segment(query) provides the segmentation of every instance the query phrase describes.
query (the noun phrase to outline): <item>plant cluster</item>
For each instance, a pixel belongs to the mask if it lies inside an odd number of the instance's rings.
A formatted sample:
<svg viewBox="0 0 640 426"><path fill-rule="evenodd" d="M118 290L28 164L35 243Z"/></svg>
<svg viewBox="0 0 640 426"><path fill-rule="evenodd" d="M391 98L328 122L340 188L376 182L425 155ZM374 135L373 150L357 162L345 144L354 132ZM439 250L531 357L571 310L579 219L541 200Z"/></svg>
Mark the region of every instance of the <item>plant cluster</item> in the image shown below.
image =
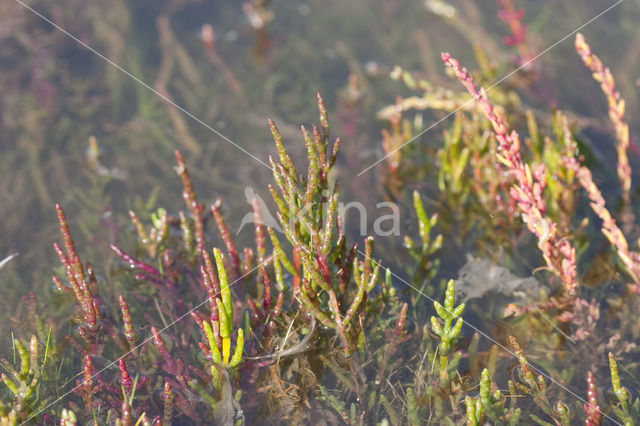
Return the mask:
<svg viewBox="0 0 640 426"><path fill-rule="evenodd" d="M393 196L405 196L413 166L400 150L421 125L405 117L411 109L457 111L437 156L437 208L429 215L419 191L412 192L415 235L404 238L406 279L385 265L374 250L373 236L351 244L339 210L340 186L332 179L342 142L330 138L328 113L323 98L318 95L319 124L301 128L307 167L295 163L275 122L269 122L278 157L268 158L275 182L268 187L276 208L277 226L264 218L270 214L258 198L252 198L253 241L246 248L231 234L221 199L208 206L200 200L181 151L174 152L186 209L157 208L153 213L129 211L135 244L124 239L110 246L119 262L106 271L92 264L79 252L63 207L56 205L62 244L53 243L60 262L53 278L56 293L49 304L30 293L12 339L15 360L1 359L0 424L175 424L314 423L321 418L328 424L515 424L566 425L581 421L593 426L608 421L633 425L640 416L640 399L632 392L640 331L628 320L638 316L640 258L610 212L583 155L587 148L566 114L523 111L515 91L497 90L492 99L475 81L487 82L492 73L479 48L480 73L472 74L447 52L441 58L467 92L441 88L396 67L390 75L424 95L401 99L380 113L392 128L383 132L382 148L387 155L386 182ZM489 252L513 269L524 270L519 257L539 260L536 270L548 289L538 299L502 306L496 328L486 331L466 320L478 315L473 303L456 301L456 281L451 279L445 254L462 241ZM605 92L616 137L622 205L631 209L631 170L626 153L630 140L624 105L611 74L578 34L575 47ZM616 282L622 295L603 299L598 285L587 285L593 250L578 191L582 187L613 251L593 262L592 270L609 265L609 282L619 271L625 278ZM504 0L500 14L513 33L505 42L517 48L523 64L530 58L522 12ZM270 19L267 2L255 1L244 8L257 31ZM168 79L175 60L184 65L184 54L164 57L161 76ZM173 44L168 20L157 21L164 44ZM206 38L210 59L226 73L212 39ZM618 324L617 333L607 336L604 320ZM185 149L197 151L197 144L184 132ZM526 123L527 135L510 129L513 123ZM178 115L171 115L174 125L187 131ZM70 319L60 327L52 318L66 316ZM231 87L243 91L227 73Z"/></svg>

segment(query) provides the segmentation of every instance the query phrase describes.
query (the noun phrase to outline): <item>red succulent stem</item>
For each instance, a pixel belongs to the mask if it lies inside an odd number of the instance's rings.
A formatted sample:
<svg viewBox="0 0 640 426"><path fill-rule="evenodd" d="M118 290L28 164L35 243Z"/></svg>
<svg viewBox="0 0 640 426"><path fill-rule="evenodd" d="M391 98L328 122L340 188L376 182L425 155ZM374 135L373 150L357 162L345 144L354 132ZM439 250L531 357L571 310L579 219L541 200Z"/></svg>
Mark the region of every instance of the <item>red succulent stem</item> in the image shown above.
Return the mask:
<svg viewBox="0 0 640 426"><path fill-rule="evenodd" d="M252 247L245 247L243 251L244 253L244 257L242 263L242 276L244 276L248 274L252 271L255 253Z"/></svg>
<svg viewBox="0 0 640 426"><path fill-rule="evenodd" d="M408 303L403 303L396 322L395 326L393 330L393 334L394 340L399 341L404 337L407 317L408 309Z"/></svg>
<svg viewBox="0 0 640 426"><path fill-rule="evenodd" d="M599 426L602 421L601 410L597 400L597 391L595 381L593 375L590 370L587 374L587 393L588 403L584 403L584 407L587 417L584 423L588 426Z"/></svg>
<svg viewBox="0 0 640 426"><path fill-rule="evenodd" d="M75 246L68 224L65 213L60 204L56 204L59 228L62 235L67 257L69 258L69 263L77 281L81 281L85 279L84 269L77 253Z"/></svg>
<svg viewBox="0 0 640 426"><path fill-rule="evenodd" d="M263 262L266 252L266 239L264 231L263 218L258 199L255 197L251 200L252 210L253 208L254 221L255 241L258 258L258 262Z"/></svg>
<svg viewBox="0 0 640 426"><path fill-rule="evenodd" d="M211 280L208 273L207 273L205 265L201 264L199 267L203 286L205 289L209 298L213 297L215 293Z"/></svg>
<svg viewBox="0 0 640 426"><path fill-rule="evenodd" d="M160 271L154 267L147 264L137 259L124 251L114 244L110 244L110 248L125 262L131 267L140 269L149 274L156 277L161 277L162 275Z"/></svg>
<svg viewBox="0 0 640 426"><path fill-rule="evenodd" d="M124 398L121 405L121 423L119 423L123 426L131 426L132 424L132 408L127 398Z"/></svg>
<svg viewBox="0 0 640 426"><path fill-rule="evenodd" d="M137 336L135 332L131 315L129 307L127 302L124 296L120 294L119 301L122 317L123 318L124 332L125 337L129 345L130 349L132 349L135 347Z"/></svg>
<svg viewBox="0 0 640 426"><path fill-rule="evenodd" d="M153 342L156 347L165 361L165 365L164 367L166 371L176 376L180 374L181 370L178 365L173 358L168 350L162 337L156 327L151 327L153 338Z"/></svg>
<svg viewBox="0 0 640 426"><path fill-rule="evenodd" d="M514 46L518 48L520 59L523 64L529 62L532 56L526 43L528 29L527 25L523 24L522 22L526 13L524 9L516 9L512 0L499 0L499 4L503 8L498 11L498 17L508 25L512 34L504 37L503 42L508 46Z"/></svg>
<svg viewBox="0 0 640 426"><path fill-rule="evenodd" d="M84 359L84 369L83 378L81 384L79 388L82 393L82 397L84 401L85 405L85 410L88 414L92 412L93 393L94 392L93 381L93 365L91 357L87 352Z"/></svg>
<svg viewBox="0 0 640 426"><path fill-rule="evenodd" d="M293 252L293 256L294 268L296 273L293 279L293 293L296 294L300 290L301 286L301 256L299 247L294 247Z"/></svg>
<svg viewBox="0 0 640 426"><path fill-rule="evenodd" d="M192 311L190 314L191 316L197 324L204 334L205 331L204 326L204 320L197 311Z"/></svg>
<svg viewBox="0 0 640 426"><path fill-rule="evenodd" d="M601 84L601 88L607 98L609 111L609 115L614 127L618 141L617 149L618 159L617 172L622 187L624 200L629 203L629 192L631 188L631 178L632 172L627 155L627 151L630 145L629 128L624 118L625 108L625 102L617 91L615 81L609 68L605 66L598 56L592 53L591 47L587 44L583 35L578 32L575 42L575 48L585 64L593 73L593 77Z"/></svg>
<svg viewBox="0 0 640 426"><path fill-rule="evenodd" d="M131 377L128 372L124 359L121 357L118 361L121 377L120 381L126 392L129 393L131 392L133 385L133 381Z"/></svg>
<svg viewBox="0 0 640 426"><path fill-rule="evenodd" d="M271 305L272 298L271 293L271 282L269 277L264 267L261 268L264 282L263 304L263 308L266 315L269 312Z"/></svg>
<svg viewBox="0 0 640 426"><path fill-rule="evenodd" d="M220 211L222 204L221 199L217 199L215 203L211 205L211 210L214 217L220 233L228 252L230 258L233 275L231 279L235 280L241 276L240 267L240 259L238 251L227 225Z"/></svg>
<svg viewBox="0 0 640 426"><path fill-rule="evenodd" d="M191 178L189 174L183 157L180 151L176 149L175 154L177 162L176 171L182 180L183 186L183 197L194 221L195 235L198 253L204 250L205 237L204 226L202 216L205 208L204 204L198 202L195 193Z"/></svg>
<svg viewBox="0 0 640 426"><path fill-rule="evenodd" d="M219 281L211 258L208 252L202 251L202 258L203 256L205 270L210 283L213 290L213 296L216 297L220 294L221 290Z"/></svg>
<svg viewBox="0 0 640 426"><path fill-rule="evenodd" d="M173 391L170 382L165 380L163 394L164 404L163 423L169 425L171 424L175 402L176 396Z"/></svg>
<svg viewBox="0 0 640 426"><path fill-rule="evenodd" d="M279 316L282 311L282 309L284 298L284 293L279 293L278 296L277 300L275 305L271 311L271 316L275 318Z"/></svg>

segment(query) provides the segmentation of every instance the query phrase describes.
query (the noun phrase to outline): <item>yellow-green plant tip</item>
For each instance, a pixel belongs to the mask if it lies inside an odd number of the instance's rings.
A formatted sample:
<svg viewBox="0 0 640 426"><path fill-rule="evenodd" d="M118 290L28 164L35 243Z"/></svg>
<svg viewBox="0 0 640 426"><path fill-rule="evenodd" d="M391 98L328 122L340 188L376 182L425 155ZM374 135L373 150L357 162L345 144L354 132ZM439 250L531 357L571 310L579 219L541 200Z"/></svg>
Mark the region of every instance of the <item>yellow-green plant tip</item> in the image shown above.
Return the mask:
<svg viewBox="0 0 640 426"><path fill-rule="evenodd" d="M213 387L216 389L220 389L221 385L220 378L220 374L219 370L221 363L217 363L217 365L212 365L210 369L212 380Z"/></svg>
<svg viewBox="0 0 640 426"><path fill-rule="evenodd" d="M288 212L288 208L284 200L282 199L273 185L269 184L268 187L269 191L273 198L275 203L278 208L278 213L282 214L285 220L288 221L289 217L287 213ZM272 230L269 227L268 230Z"/></svg>
<svg viewBox="0 0 640 426"><path fill-rule="evenodd" d="M317 96L318 102L318 106L320 117L320 123L326 133L329 131L329 123L327 110L323 97L318 92Z"/></svg>
<svg viewBox="0 0 640 426"><path fill-rule="evenodd" d="M453 317L457 317L461 315L465 308L465 303L462 303L462 304L453 309L452 314Z"/></svg>
<svg viewBox="0 0 640 426"><path fill-rule="evenodd" d="M223 337L222 342L222 348L223 364L227 366L229 362L231 343L230 337L226 336L228 337Z"/></svg>
<svg viewBox="0 0 640 426"><path fill-rule="evenodd" d="M359 289L362 283L362 278L359 270L360 264L359 258L355 257L354 258L352 267L353 269L353 277L355 284Z"/></svg>
<svg viewBox="0 0 640 426"><path fill-rule="evenodd" d="M434 307L439 317L443 319L448 319L452 316L450 312L442 306L439 302L435 301L434 302Z"/></svg>
<svg viewBox="0 0 640 426"><path fill-rule="evenodd" d="M157 211L151 214L152 224L156 229L160 230L164 228L166 226L167 212L164 208L160 207Z"/></svg>
<svg viewBox="0 0 640 426"><path fill-rule="evenodd" d="M622 386L621 381L619 374L617 363L614 357L613 353L609 352L608 356L611 374L611 378L612 386L614 392L619 401L623 403L628 401L629 396L628 392L626 388Z"/></svg>
<svg viewBox="0 0 640 426"><path fill-rule="evenodd" d="M458 338L456 337L460 334L463 323L463 319L461 318L459 318L453 328L449 334L449 335L451 339Z"/></svg>
<svg viewBox="0 0 640 426"><path fill-rule="evenodd" d="M321 232L321 251L324 253L328 253L330 249L331 245L331 238L335 220L335 216L338 204L339 194L339 187L337 184L334 189L335 193L330 197L327 209L326 220L324 224L324 228Z"/></svg>
<svg viewBox="0 0 640 426"><path fill-rule="evenodd" d="M283 140L277 126L273 120L269 120L270 129L272 134L281 163L285 165L289 174L296 178L297 172L293 163L284 146ZM271 168L274 169L274 167Z"/></svg>
<svg viewBox="0 0 640 426"><path fill-rule="evenodd" d="M207 321L203 321L203 326L206 336L208 340L212 358L215 364L221 364L221 356L220 351L217 345L213 331L210 325Z"/></svg>
<svg viewBox="0 0 640 426"><path fill-rule="evenodd" d="M430 227L430 222L423 205L419 192L414 190L413 195L414 208L418 217L419 231L420 236L423 241L429 236L431 225Z"/></svg>
<svg viewBox="0 0 640 426"><path fill-rule="evenodd" d="M453 309L455 301L455 284L454 280L450 279L447 284L447 288L445 294L445 307L449 312Z"/></svg>
<svg viewBox="0 0 640 426"><path fill-rule="evenodd" d="M243 351L244 343L244 333L242 328L238 329L238 334L236 344L236 348L234 352L233 356L229 362L229 367L232 368L238 365L242 360Z"/></svg>
<svg viewBox="0 0 640 426"><path fill-rule="evenodd" d="M233 303L231 298L231 294L229 286L227 272L225 268L224 259L222 254L218 248L214 248L214 255L216 263L220 285L220 294L222 301L222 305L226 314L227 320L232 321L233 319ZM221 329L223 328L221 322Z"/></svg>
<svg viewBox="0 0 640 426"><path fill-rule="evenodd" d="M466 424L469 426L474 426L479 425L479 424L476 418L474 401L471 397L467 396L465 396L466 414Z"/></svg>
<svg viewBox="0 0 640 426"><path fill-rule="evenodd" d="M211 327L209 323L205 321L203 323L203 328L208 341L210 347L216 345L217 347L214 335Z"/></svg>
<svg viewBox="0 0 640 426"><path fill-rule="evenodd" d="M440 324L437 320L436 317L432 316L431 319L431 326L433 331L438 335L440 335L442 332L442 328Z"/></svg>
<svg viewBox="0 0 640 426"><path fill-rule="evenodd" d="M613 389L616 394L621 390L621 382L618 371L617 363L612 352L609 352L608 355L610 369L611 375L611 381Z"/></svg>
<svg viewBox="0 0 640 426"><path fill-rule="evenodd" d="M362 278L357 282L358 286L357 292L343 319L343 326L345 327L347 326L360 305L364 297L366 284ZM354 277L358 277L359 273L357 270L357 266L354 265Z"/></svg>
<svg viewBox="0 0 640 426"><path fill-rule="evenodd" d="M380 270L380 264L376 262L375 263L374 269L368 284L367 285L366 291L369 292L374 288L379 276Z"/></svg>
<svg viewBox="0 0 640 426"><path fill-rule="evenodd" d="M488 405L490 402L490 388L491 384L490 373L488 369L485 367L481 373L480 388L480 392L479 392L482 403Z"/></svg>
<svg viewBox="0 0 640 426"><path fill-rule="evenodd" d="M314 144L312 142L311 136L308 130L305 126L301 126L302 132L304 137L305 145L307 152L307 156L309 163L309 170L315 173L318 167L318 157L315 148ZM315 189L315 186L311 182L307 182L310 184L309 187Z"/></svg>
<svg viewBox="0 0 640 426"><path fill-rule="evenodd" d="M227 338L232 334L233 323L232 318L228 317L224 308L221 299L217 298L216 303L219 316L220 334L222 338Z"/></svg>
<svg viewBox="0 0 640 426"><path fill-rule="evenodd" d="M9 379L7 375L3 373L1 377L2 380L15 396L18 396L20 393L18 386L11 380Z"/></svg>
<svg viewBox="0 0 640 426"><path fill-rule="evenodd" d="M273 228L269 227L267 231L270 237L270 239L274 248L274 253L275 257L279 259L282 264L287 270L287 271L293 275L297 274L293 265L289 260L285 253Z"/></svg>
<svg viewBox="0 0 640 426"><path fill-rule="evenodd" d="M29 349L30 367L34 373L38 378L40 370L38 362L39 355L38 346L38 341L36 336L32 335L30 340Z"/></svg>
<svg viewBox="0 0 640 426"><path fill-rule="evenodd" d="M392 274L390 269L386 267L385 272L385 285L388 285L386 286L391 287L392 285Z"/></svg>
<svg viewBox="0 0 640 426"><path fill-rule="evenodd" d="M282 264L280 260L275 256L274 257L273 262L274 272L276 284L278 291L283 292L286 287L282 270Z"/></svg>
<svg viewBox="0 0 640 426"><path fill-rule="evenodd" d="M77 421L77 418L75 414L72 410L70 410L63 408L61 413L61 417L62 425L72 424L75 425Z"/></svg>
<svg viewBox="0 0 640 426"><path fill-rule="evenodd" d="M30 357L29 353L23 343L19 339L15 339L15 345L18 351L20 358L20 363L21 367L19 375L20 379L24 379L28 376L30 368Z"/></svg>

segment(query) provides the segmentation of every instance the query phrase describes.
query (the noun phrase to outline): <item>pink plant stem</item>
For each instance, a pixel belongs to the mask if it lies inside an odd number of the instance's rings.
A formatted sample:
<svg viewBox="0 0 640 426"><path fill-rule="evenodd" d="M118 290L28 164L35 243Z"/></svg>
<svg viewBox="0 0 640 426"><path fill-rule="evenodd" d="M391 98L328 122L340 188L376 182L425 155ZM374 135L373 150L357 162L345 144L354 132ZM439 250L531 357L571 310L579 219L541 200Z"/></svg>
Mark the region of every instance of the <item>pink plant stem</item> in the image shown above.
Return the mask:
<svg viewBox="0 0 640 426"><path fill-rule="evenodd" d="M200 269L203 285L206 289L209 300L212 300L216 295L213 288L211 281L206 270L205 266L201 264ZM202 252L205 253L207 252Z"/></svg>
<svg viewBox="0 0 640 426"><path fill-rule="evenodd" d="M230 258L233 273L232 277L233 281L241 276L240 267L240 259L237 248L232 238L229 230L220 211L222 204L221 200L219 198L215 203L211 205L211 210L216 222Z"/></svg>
<svg viewBox="0 0 640 426"><path fill-rule="evenodd" d="M59 290L66 293L71 293L71 289L62 282L57 276L53 275L52 278L52 279L54 283L58 289Z"/></svg>
<svg viewBox="0 0 640 426"><path fill-rule="evenodd" d="M58 255L61 262L65 267L71 290L78 301L82 300L82 296L78 282L71 266L69 259L65 253L62 248L58 243L54 242L53 245L54 249ZM69 287L63 286L68 289ZM54 277L54 282L56 281Z"/></svg>
<svg viewBox="0 0 640 426"><path fill-rule="evenodd" d="M261 270L264 282L263 304L263 308L266 316L268 314L271 306L271 282L269 277L264 267L262 267Z"/></svg>
<svg viewBox="0 0 640 426"><path fill-rule="evenodd" d="M254 219L255 238L256 248L258 256L258 262L262 262L265 256L266 252L266 240L263 225L263 218L258 199L255 196L251 201L253 211Z"/></svg>
<svg viewBox="0 0 640 426"><path fill-rule="evenodd" d="M396 343L402 340L402 338L406 332L405 327L406 329L406 324L408 309L408 303L403 303L396 322L395 326L393 330L393 338Z"/></svg>
<svg viewBox="0 0 640 426"><path fill-rule="evenodd" d="M162 275L159 270L135 258L124 251L114 244L110 244L110 248L125 262L131 267L140 269L153 276L158 277Z"/></svg>
<svg viewBox="0 0 640 426"><path fill-rule="evenodd" d="M221 70L226 81L235 94L243 96L243 86L235 75L232 70L217 51L215 35L213 27L209 24L202 25L201 34L201 38L209 58L212 63Z"/></svg>
<svg viewBox="0 0 640 426"><path fill-rule="evenodd" d="M165 286L168 282L166 281L162 281L156 278L143 273L135 273L134 278L138 281L145 281L150 283L156 286L161 287Z"/></svg>
<svg viewBox="0 0 640 426"><path fill-rule="evenodd" d="M70 287L82 311L85 322L79 329L79 331L85 340L90 341L98 330L98 321L100 313L90 287L87 282L88 277L80 260L73 241L64 211L60 205L56 204L57 213L60 232L63 236L65 250L58 244L54 242L54 248L66 270ZM61 288L69 288L63 285L60 280L54 278L54 282ZM96 286L93 286L94 290L98 290Z"/></svg>
<svg viewBox="0 0 640 426"><path fill-rule="evenodd" d="M242 271L242 276L249 274L251 270L252 272L255 254L255 253L252 247L245 247L243 251L244 257L241 263L242 265L241 269Z"/></svg>
<svg viewBox="0 0 640 426"><path fill-rule="evenodd" d="M135 348L136 344L137 336L135 332L131 315L129 307L127 302L124 296L120 294L119 298L119 302L123 319L125 340L126 339L129 345L130 349Z"/></svg>
<svg viewBox="0 0 640 426"><path fill-rule="evenodd" d="M588 399L588 404L586 403L584 404L584 408L587 415L587 419L585 421L586 426L599 426L602 420L601 415L601 410L597 400L597 391L594 378L592 373L590 370L587 374L587 383L588 389L587 393Z"/></svg>
<svg viewBox="0 0 640 426"><path fill-rule="evenodd" d="M630 250L627 240L606 207L605 200L599 189L593 181L592 175L589 169L580 165L575 158L564 158L565 166L575 171L581 185L586 191L591 202L590 204L593 210L602 221L602 232L615 248L627 271L632 278L636 286L640 285L640 255Z"/></svg>
<svg viewBox="0 0 640 426"><path fill-rule="evenodd" d="M253 322L256 323L260 320L261 316L262 318L262 313L258 307L252 299L248 298L247 299L247 303L250 309L250 315Z"/></svg>
<svg viewBox="0 0 640 426"><path fill-rule="evenodd" d="M206 275L209 280L209 283L205 283L205 286L210 283L212 290L214 298L219 295L221 291L220 284L211 258L207 251L202 252L206 274Z"/></svg>
<svg viewBox="0 0 640 426"><path fill-rule="evenodd" d="M85 356L84 369L84 373L81 387L83 395L82 395L85 405L85 409L87 413L91 413L92 409L93 395L93 366L91 356L87 353Z"/></svg>
<svg viewBox="0 0 640 426"><path fill-rule="evenodd" d="M622 188L625 202L629 203L629 193L631 186L631 168L628 161L627 152L630 143L628 126L624 119L625 103L616 89L614 78L609 68L604 66L601 60L592 52L590 47L586 42L582 33L577 33L575 43L575 48L585 64L593 73L594 79L600 82L602 90L607 98L610 118L613 123L618 142L617 149L618 160L617 171Z"/></svg>
<svg viewBox="0 0 640 426"><path fill-rule="evenodd" d="M151 327L153 338L153 342L156 347L162 356L165 362L165 370L171 374L175 375L179 375L181 370L174 360L167 348L159 332L155 327Z"/></svg>
<svg viewBox="0 0 640 426"><path fill-rule="evenodd" d="M197 249L200 254L204 248L205 237L204 226L202 216L205 208L204 204L198 202L195 193L194 188L183 157L180 151L176 149L175 154L178 165L176 167L176 171L181 178L183 183L183 197L187 206L190 211L194 221L195 237L197 245Z"/></svg>
<svg viewBox="0 0 640 426"><path fill-rule="evenodd" d="M84 269L77 253L74 242L72 238L66 217L62 207L58 204L56 204L60 232L62 234L67 257L68 257L70 265L77 282L79 282L85 279Z"/></svg>
<svg viewBox="0 0 640 426"><path fill-rule="evenodd" d="M133 385L133 381L131 377L128 372L125 362L121 357L120 359L118 359L119 368L121 375L121 383L127 393L131 392Z"/></svg>
<svg viewBox="0 0 640 426"><path fill-rule="evenodd" d="M577 295L578 287L575 250L567 240L558 238L557 233L557 226L551 219L546 216L546 204L542 193L546 185L545 169L543 164L534 166L533 174L529 165L524 163L521 156L519 135L516 131L508 132L507 126L490 101L484 89L478 89L467 70L455 59L448 53L442 53L442 59L446 65L453 69L457 77L476 101L491 124L499 144L497 155L499 162L515 177L515 181L510 190L511 197L515 199L529 230L538 238L538 246L550 270L561 278L566 295L572 298Z"/></svg>
<svg viewBox="0 0 640 426"><path fill-rule="evenodd" d="M217 307L216 298L220 296L221 291L220 284L214 269L212 261L208 252L202 250L204 264L199 265L204 287L206 288L209 300L211 311L210 318L213 332L217 342L220 346L221 342L219 324L219 313ZM204 329L201 322L200 322L194 317L203 331L204 333Z"/></svg>
<svg viewBox="0 0 640 426"><path fill-rule="evenodd" d="M282 308L284 299L284 293L279 293L274 307L271 312L272 317L278 317L281 312L282 312Z"/></svg>
<svg viewBox="0 0 640 426"><path fill-rule="evenodd" d="M176 398L171 386L170 382L165 381L163 394L164 404L163 422L170 426L173 417L172 412L173 414L174 403Z"/></svg>
<svg viewBox="0 0 640 426"><path fill-rule="evenodd" d="M70 336L66 334L65 339L78 353L83 355L84 356L88 354L88 352L77 342Z"/></svg>
<svg viewBox="0 0 640 426"><path fill-rule="evenodd" d="M98 327L97 322L99 315L99 310L96 303L86 282L82 280L81 289L83 293L83 298L81 304L85 320L85 326L88 331L92 334L98 332Z"/></svg>
<svg viewBox="0 0 640 426"><path fill-rule="evenodd" d="M192 311L190 314L191 316L197 324L204 334L205 330L204 325L204 320L197 311Z"/></svg>
<svg viewBox="0 0 640 426"><path fill-rule="evenodd" d="M512 35L503 37L503 42L508 46L517 46L522 64L528 63L532 56L526 43L526 39L528 30L527 26L522 23L525 13L525 9L516 9L513 0L499 0L499 4L503 8L498 11L498 17L509 25Z"/></svg>
<svg viewBox="0 0 640 426"><path fill-rule="evenodd" d="M132 416L131 407L127 399L126 398L122 400L121 409L121 420L120 424L124 426L131 426L132 424Z"/></svg>

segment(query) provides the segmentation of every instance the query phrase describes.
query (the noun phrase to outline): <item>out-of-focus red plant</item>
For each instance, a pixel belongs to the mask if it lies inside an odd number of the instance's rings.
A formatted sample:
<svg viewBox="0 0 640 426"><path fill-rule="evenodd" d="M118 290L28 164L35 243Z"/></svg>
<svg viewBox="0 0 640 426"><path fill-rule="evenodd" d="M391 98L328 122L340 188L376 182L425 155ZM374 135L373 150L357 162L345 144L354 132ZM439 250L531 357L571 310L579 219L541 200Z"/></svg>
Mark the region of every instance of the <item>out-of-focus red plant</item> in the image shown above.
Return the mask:
<svg viewBox="0 0 640 426"><path fill-rule="evenodd" d="M617 150L618 159L617 172L622 188L625 202L629 203L629 193L631 186L631 169L627 155L627 151L630 143L628 126L624 119L625 107L625 101L621 98L620 94L616 89L615 81L609 67L606 67L598 57L592 53L590 46L587 44L582 33L576 34L575 46L577 51L585 64L593 73L594 79L601 83L601 87L607 98L610 118L613 123L618 141Z"/></svg>
<svg viewBox="0 0 640 426"><path fill-rule="evenodd" d="M498 17L510 26L511 35L503 36L503 43L508 46L513 46L517 47L519 54L519 65L529 65L533 55L526 42L528 31L528 27L522 21L526 13L525 9L516 9L513 0L497 0L501 8L498 11Z"/></svg>

